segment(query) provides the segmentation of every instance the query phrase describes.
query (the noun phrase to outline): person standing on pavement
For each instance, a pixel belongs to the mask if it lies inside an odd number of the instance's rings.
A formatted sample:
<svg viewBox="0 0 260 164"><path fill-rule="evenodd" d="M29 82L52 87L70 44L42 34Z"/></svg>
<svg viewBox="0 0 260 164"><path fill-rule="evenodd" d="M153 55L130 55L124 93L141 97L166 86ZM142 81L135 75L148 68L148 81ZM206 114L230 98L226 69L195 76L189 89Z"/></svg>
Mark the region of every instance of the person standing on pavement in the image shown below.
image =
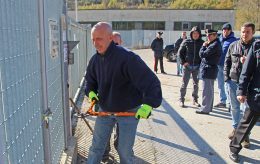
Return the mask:
<svg viewBox="0 0 260 164"><path fill-rule="evenodd" d="M200 50L201 63L200 68L200 74L202 81L202 103L200 109L196 110L197 115L198 114L209 114L212 110L213 106L214 94L214 81L217 77L218 72L218 68L217 65L221 55L221 44L218 38L218 35L216 30L210 29L206 29L207 41L203 43L203 45L201 49Z"/></svg>
<svg viewBox="0 0 260 164"><path fill-rule="evenodd" d="M111 149L110 142L111 135L110 135L105 151L102 158L102 162L106 162L109 161L110 153ZM121 34L119 32L113 31L112 35L112 39L115 44L121 46L122 42L123 42L121 36ZM117 151L118 147L119 133L119 131L118 125L116 122L115 128L116 126L116 132L114 136L114 146Z"/></svg>
<svg viewBox="0 0 260 164"><path fill-rule="evenodd" d="M93 44L97 51L95 55L90 60L87 68L87 72L85 77L86 81L86 87L85 92L91 101L95 100L99 102L99 110L106 112L136 112L135 117L120 117L112 116L102 117L98 116L96 119L93 136L92 144L90 148L87 163L90 164L95 164L100 163L113 128L116 122L118 123L119 131L118 152L120 160L120 163L129 164L134 164L134 156L133 147L139 118L143 118L147 119L151 114L152 109L160 106L162 99L162 94L160 81L139 56L133 53L133 52L115 44L112 40L112 26L106 22L99 22L91 29L91 37Z"/></svg>
<svg viewBox="0 0 260 164"><path fill-rule="evenodd" d="M229 146L230 148L230 152L229 156L232 161L236 162L240 162L239 153L242 148L242 147L241 143L245 140L256 123L260 117L260 40L256 40L254 43L247 56L244 64L242 70L241 75L239 79L239 83L237 93L237 99L242 103L248 102L249 109L245 111L243 117L240 121L232 139Z"/></svg>
<svg viewBox="0 0 260 164"><path fill-rule="evenodd" d="M227 103L229 108L230 106L230 105L228 97L226 93L227 91L227 87L224 81L224 65L225 57L227 53L229 46L231 43L237 40L234 36L234 32L232 32L232 28L231 24L227 23L223 25L222 29L222 33L220 37L219 37L222 47L222 52L219 63L218 64L218 72L217 79L218 89L220 100L220 102L213 107L224 108L228 107L226 105Z"/></svg>
<svg viewBox="0 0 260 164"><path fill-rule="evenodd" d="M236 92L238 87L239 79L242 69L243 64L250 49L254 40L253 36L255 32L255 25L252 23L246 23L242 25L241 30L241 36L240 40L238 40L232 43L231 44L229 48L225 59L224 70L225 81L227 85L231 107L231 114L233 130L232 131L228 136L229 139L232 139L239 122L240 118L240 113L245 110L244 106L240 106L240 102L237 100L236 96ZM243 143L244 147L249 147L250 143L249 141L249 137L248 135Z"/></svg>
<svg viewBox="0 0 260 164"><path fill-rule="evenodd" d="M151 46L151 48L154 53L154 71L156 74L158 70L157 66L158 68L158 60L160 63L160 69L162 74L166 74L165 70L164 72L163 59L163 44L164 46L163 38L161 37L163 33L164 32L157 32L156 38L152 41Z"/></svg>
<svg viewBox="0 0 260 164"><path fill-rule="evenodd" d="M190 37L189 39L185 39L181 44L179 49L178 52L180 59L181 65L183 65L182 84L180 90L179 106L181 107L185 107L185 104L184 104L187 87L188 84L190 79L190 75L192 74L193 82L193 90L192 94L193 100L193 105L200 107L200 105L198 102L198 85L199 81L198 76L201 59L199 56L199 51L204 41L201 39L202 35L201 34L201 30L196 26L194 26L191 31L190 33Z"/></svg>
<svg viewBox="0 0 260 164"><path fill-rule="evenodd" d="M183 41L183 40L187 39L187 36L185 31L183 31L180 38L175 42L174 49L174 54L176 54L177 58L177 73L178 77L180 75L182 75L182 65L180 63L180 58L178 52L179 49L181 44Z"/></svg>
<svg viewBox="0 0 260 164"><path fill-rule="evenodd" d="M112 34L112 40L113 40L115 44L120 45L122 45L123 41L122 42L121 34L118 32L114 31Z"/></svg>

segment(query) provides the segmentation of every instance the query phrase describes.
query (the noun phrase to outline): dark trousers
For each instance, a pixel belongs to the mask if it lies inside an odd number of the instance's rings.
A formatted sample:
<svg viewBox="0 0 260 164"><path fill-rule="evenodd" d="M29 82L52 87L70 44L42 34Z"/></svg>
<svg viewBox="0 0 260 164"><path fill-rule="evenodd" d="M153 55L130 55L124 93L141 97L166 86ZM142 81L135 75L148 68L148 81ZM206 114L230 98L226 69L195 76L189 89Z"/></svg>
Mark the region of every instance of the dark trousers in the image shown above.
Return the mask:
<svg viewBox="0 0 260 164"><path fill-rule="evenodd" d="M242 146L241 144L244 140L246 136L250 134L250 132L258 120L260 116L260 113L256 113L256 112L249 110L251 109L246 109L244 113L243 117L240 121L236 130L233 138L230 143L229 147L231 152L234 153L238 154L242 148Z"/></svg>
<svg viewBox="0 0 260 164"><path fill-rule="evenodd" d="M157 72L158 70L157 68L158 64L158 60L160 63L160 68L161 72L164 72L163 59L163 57L154 57L155 62L154 63L154 71Z"/></svg>
<svg viewBox="0 0 260 164"><path fill-rule="evenodd" d="M184 66L182 72L182 84L180 90L180 96L179 101L183 102L185 101L185 97L187 89L187 86L189 82L190 78L191 74L192 75L193 83L193 87L192 96L194 101L197 101L198 99L198 85L199 81L198 77L199 71L199 67L197 66Z"/></svg>

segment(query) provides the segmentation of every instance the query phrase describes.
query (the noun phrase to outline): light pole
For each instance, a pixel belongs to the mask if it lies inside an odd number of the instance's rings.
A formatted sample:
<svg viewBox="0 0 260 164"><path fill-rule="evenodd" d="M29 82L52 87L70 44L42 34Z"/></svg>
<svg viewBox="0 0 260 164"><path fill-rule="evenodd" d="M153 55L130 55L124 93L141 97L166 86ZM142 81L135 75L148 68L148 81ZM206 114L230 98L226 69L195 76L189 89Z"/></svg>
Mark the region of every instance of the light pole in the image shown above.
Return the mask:
<svg viewBox="0 0 260 164"><path fill-rule="evenodd" d="M75 19L77 23L78 21L78 4L77 0L75 0Z"/></svg>

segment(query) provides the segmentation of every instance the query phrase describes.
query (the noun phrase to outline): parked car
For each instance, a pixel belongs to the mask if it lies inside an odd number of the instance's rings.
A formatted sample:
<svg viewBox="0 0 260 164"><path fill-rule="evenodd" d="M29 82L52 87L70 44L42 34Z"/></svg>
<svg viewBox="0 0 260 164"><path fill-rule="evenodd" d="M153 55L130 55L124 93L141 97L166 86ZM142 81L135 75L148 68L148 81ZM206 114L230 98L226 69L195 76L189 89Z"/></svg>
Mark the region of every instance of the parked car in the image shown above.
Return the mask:
<svg viewBox="0 0 260 164"><path fill-rule="evenodd" d="M175 62L177 58L176 54L174 52L174 44L170 44L172 45L166 45L164 49L163 50L163 56L167 59L168 59L169 62Z"/></svg>

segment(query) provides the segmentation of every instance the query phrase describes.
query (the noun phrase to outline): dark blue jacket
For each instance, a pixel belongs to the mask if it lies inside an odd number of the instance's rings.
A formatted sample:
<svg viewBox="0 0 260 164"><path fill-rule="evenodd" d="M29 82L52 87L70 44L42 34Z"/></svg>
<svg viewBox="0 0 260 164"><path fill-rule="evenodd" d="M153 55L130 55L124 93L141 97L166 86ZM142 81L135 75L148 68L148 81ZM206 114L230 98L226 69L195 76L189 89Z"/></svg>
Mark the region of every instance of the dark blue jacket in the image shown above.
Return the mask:
<svg viewBox="0 0 260 164"><path fill-rule="evenodd" d="M151 45L151 49L152 49L154 53L154 57L159 57L157 58L162 57L163 57L163 43L164 45L163 40L164 39L156 37L152 42Z"/></svg>
<svg viewBox="0 0 260 164"><path fill-rule="evenodd" d="M229 46L232 42L236 41L238 39L234 36L234 32L231 32L229 36L225 38L224 39L222 34L219 38L219 39L221 43L222 47L222 52L218 65L223 66L224 66L225 57L227 53Z"/></svg>
<svg viewBox="0 0 260 164"><path fill-rule="evenodd" d="M250 110L252 110L258 113L260 113L260 40L254 42L247 56L247 58L243 66L241 74L239 80L239 86L237 91L237 95L243 96L247 96L247 101L250 108Z"/></svg>
<svg viewBox="0 0 260 164"><path fill-rule="evenodd" d="M209 44L206 48L206 46L202 46L202 47L200 50L201 63L200 66L200 74L201 78L206 79L216 79L218 71L218 67L217 66L219 59L221 55L221 44L219 40L220 39L216 39L210 43Z"/></svg>
<svg viewBox="0 0 260 164"><path fill-rule="evenodd" d="M97 53L92 57L87 68L87 72L85 78L87 83L85 92L87 95L91 91L98 93L99 101L100 106L102 110L112 112L121 112L138 107L142 104L147 104L155 108L161 105L162 99L162 95L160 82L156 75L152 72L139 56L128 50L120 46L116 46L112 41L104 56Z"/></svg>

